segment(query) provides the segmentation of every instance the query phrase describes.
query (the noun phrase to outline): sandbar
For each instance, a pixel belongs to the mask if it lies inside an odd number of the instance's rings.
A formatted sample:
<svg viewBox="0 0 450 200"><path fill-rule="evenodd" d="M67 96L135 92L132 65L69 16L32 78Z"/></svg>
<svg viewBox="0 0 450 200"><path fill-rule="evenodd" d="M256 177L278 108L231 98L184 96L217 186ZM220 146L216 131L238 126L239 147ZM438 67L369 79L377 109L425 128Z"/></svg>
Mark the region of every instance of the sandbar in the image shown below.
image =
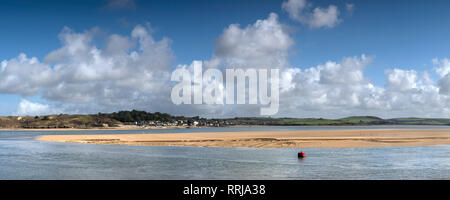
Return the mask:
<svg viewBox="0 0 450 200"><path fill-rule="evenodd" d="M232 132L179 133L120 134L94 135L42 135L37 140L55 142L83 143L92 144L125 145L169 146L219 147L238 147L261 148L346 148L379 147L414 146L450 145L450 129L363 129L359 130L325 130L291 131L254 131Z"/></svg>

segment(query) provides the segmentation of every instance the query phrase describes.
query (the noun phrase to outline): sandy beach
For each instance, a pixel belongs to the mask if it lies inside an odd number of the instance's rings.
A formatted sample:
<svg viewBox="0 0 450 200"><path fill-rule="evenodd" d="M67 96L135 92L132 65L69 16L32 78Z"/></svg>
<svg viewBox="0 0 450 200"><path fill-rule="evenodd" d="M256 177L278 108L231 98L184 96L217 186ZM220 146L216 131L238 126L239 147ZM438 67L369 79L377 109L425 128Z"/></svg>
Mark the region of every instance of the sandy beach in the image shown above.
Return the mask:
<svg viewBox="0 0 450 200"><path fill-rule="evenodd" d="M367 130L325 130L303 131L279 131L235 132L186 133L162 134L121 134L99 135L45 135L38 138L38 140L56 142L84 143L97 144L134 145L163 146L185 146L208 147L239 147L262 148L348 148L371 147L414 146L450 145L450 130L440 129L373 129Z"/></svg>

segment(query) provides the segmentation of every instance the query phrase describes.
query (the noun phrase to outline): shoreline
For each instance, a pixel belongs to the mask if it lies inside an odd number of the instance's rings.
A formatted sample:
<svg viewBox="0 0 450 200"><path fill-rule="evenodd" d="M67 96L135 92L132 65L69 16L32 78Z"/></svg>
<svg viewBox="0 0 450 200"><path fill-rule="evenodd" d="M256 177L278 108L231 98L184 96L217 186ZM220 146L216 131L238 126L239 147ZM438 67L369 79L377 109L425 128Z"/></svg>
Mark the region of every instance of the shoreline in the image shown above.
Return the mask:
<svg viewBox="0 0 450 200"><path fill-rule="evenodd" d="M37 140L43 141L94 144L125 145L160 146L182 146L205 147L238 147L261 148L351 148L376 147L426 146L441 145L450 145L450 129L358 129L356 130L323 130L301 131L254 131L232 132L181 133L129 134L88 135L46 135L40 136Z"/></svg>
<svg viewBox="0 0 450 200"><path fill-rule="evenodd" d="M153 130L176 129L187 129L210 128L225 128L254 127L267 127L265 126L274 127L285 127L283 126L292 127L289 125L236 125L221 127L192 126L175 126L147 127L143 127L132 125L125 125L118 127L109 127L87 128L0 128L0 131L45 131L104 131L115 131L126 130L124 131L131 130ZM409 127L428 127L426 126L433 127L449 127L450 131L450 126L446 125L292 125L292 126L307 127L381 127L386 126ZM365 130L365 129L347 129L350 130ZM433 130L429 129L423 128L423 130ZM379 130L388 130L386 129L376 129ZM397 130L396 128L392 130ZM369 130L373 129L366 129Z"/></svg>
<svg viewBox="0 0 450 200"><path fill-rule="evenodd" d="M203 127L188 127L176 126L156 127L145 127L145 128L137 126L121 126L123 127L118 127L98 128L32 128L28 129L22 128L0 128L0 131L44 131L42 132L49 131L119 131L126 130L124 131L131 130L154 130L175 129L184 129L193 128L191 129L198 128L205 128Z"/></svg>

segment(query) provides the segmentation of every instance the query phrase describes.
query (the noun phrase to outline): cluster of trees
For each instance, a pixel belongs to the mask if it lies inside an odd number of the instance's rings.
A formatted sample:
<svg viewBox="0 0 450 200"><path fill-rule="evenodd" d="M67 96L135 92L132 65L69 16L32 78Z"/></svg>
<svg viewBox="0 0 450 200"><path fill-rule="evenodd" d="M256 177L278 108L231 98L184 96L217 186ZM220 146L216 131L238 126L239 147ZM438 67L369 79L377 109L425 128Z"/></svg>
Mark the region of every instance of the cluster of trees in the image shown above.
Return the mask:
<svg viewBox="0 0 450 200"><path fill-rule="evenodd" d="M149 113L144 111L131 110L133 111L121 111L108 114L99 113L98 115L105 117L107 117L123 122L130 122L151 121L158 121L167 122L171 121L175 119L183 118L185 117L176 117L169 115L171 114L157 112L153 113Z"/></svg>
<svg viewBox="0 0 450 200"><path fill-rule="evenodd" d="M211 124L218 125L369 125L392 124L442 124L446 125L450 124L450 119L423 119L417 118L393 119L385 120L377 117L365 116L358 116L339 119L308 118L272 118L254 117L238 118L238 117L226 119L209 119L201 118L198 116L193 117L175 116L165 113L156 112L152 113L144 111L133 110L131 111L121 111L107 114L103 113L99 113L98 116L100 117L112 119L125 123L144 122L152 121L171 122L181 120L185 121L184 123L190 124L196 121L201 125L206 125Z"/></svg>

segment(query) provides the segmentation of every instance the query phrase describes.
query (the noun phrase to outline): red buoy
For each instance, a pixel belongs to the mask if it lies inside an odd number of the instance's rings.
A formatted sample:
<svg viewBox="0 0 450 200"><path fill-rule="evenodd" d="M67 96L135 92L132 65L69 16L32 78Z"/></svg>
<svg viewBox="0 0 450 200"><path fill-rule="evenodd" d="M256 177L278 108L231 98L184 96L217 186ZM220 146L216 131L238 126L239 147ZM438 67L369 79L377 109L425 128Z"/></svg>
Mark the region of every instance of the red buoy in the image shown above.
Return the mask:
<svg viewBox="0 0 450 200"><path fill-rule="evenodd" d="M299 158L304 158L306 154L303 152L299 152L298 155Z"/></svg>

